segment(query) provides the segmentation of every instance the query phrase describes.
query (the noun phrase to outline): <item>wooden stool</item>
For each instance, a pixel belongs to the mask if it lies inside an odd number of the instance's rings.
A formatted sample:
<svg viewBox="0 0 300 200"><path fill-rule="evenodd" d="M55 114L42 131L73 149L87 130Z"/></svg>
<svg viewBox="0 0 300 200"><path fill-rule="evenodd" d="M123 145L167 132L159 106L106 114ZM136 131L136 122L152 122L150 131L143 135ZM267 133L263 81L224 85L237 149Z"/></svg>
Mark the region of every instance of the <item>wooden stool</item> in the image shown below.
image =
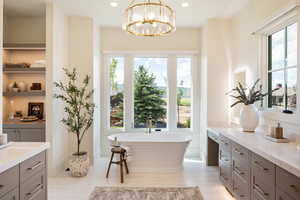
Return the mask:
<svg viewBox="0 0 300 200"><path fill-rule="evenodd" d="M126 160L126 149L125 149L121 147L113 147L111 150L112 153L108 168L106 175L106 178L108 178L110 170L112 164L115 164L120 165L120 169L121 183L125 182L124 181L123 172L123 162L125 165L126 173L128 174L129 172ZM116 154L120 154L120 160L118 161L113 161L114 155Z"/></svg>

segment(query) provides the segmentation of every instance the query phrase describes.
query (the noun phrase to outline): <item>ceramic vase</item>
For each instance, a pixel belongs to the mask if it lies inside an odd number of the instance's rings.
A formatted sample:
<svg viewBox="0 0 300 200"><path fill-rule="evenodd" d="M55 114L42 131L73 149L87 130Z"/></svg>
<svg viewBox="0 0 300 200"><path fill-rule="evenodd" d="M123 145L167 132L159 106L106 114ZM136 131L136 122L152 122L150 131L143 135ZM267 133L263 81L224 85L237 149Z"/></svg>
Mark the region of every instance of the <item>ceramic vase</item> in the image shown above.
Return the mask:
<svg viewBox="0 0 300 200"><path fill-rule="evenodd" d="M19 88L21 92L25 92L27 88L26 85L27 84L23 82L19 82L18 85Z"/></svg>
<svg viewBox="0 0 300 200"><path fill-rule="evenodd" d="M11 92L13 91L12 88L13 90L14 82L11 82L8 86L8 91Z"/></svg>
<svg viewBox="0 0 300 200"><path fill-rule="evenodd" d="M244 132L255 132L255 130L257 127L259 123L259 117L258 112L255 106L256 105L250 104L252 105L245 105L241 108L240 115L240 124Z"/></svg>
<svg viewBox="0 0 300 200"><path fill-rule="evenodd" d="M69 165L70 171L72 176L77 177L83 177L87 175L89 170L90 163L88 155L86 152L84 152L79 155L73 154L70 159L69 161Z"/></svg>

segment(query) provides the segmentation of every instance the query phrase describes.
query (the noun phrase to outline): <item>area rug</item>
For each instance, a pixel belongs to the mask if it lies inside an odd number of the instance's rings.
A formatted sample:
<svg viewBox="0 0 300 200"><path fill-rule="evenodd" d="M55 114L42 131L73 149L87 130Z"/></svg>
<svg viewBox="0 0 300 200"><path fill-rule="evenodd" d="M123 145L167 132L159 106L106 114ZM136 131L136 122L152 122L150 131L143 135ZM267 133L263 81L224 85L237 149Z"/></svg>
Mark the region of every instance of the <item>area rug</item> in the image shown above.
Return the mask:
<svg viewBox="0 0 300 200"><path fill-rule="evenodd" d="M202 196L198 187L174 187L170 188L162 187L96 187L90 196L89 200L203 200Z"/></svg>

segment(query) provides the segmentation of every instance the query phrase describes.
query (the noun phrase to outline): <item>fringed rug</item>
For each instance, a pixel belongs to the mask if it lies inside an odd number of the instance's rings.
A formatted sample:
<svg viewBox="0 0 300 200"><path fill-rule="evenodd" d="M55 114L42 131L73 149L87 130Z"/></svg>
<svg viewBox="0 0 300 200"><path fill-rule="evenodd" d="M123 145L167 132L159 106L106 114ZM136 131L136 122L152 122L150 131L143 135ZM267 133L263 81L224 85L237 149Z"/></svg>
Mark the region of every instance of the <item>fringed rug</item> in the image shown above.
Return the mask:
<svg viewBox="0 0 300 200"><path fill-rule="evenodd" d="M162 187L96 187L90 196L89 200L203 200L202 196L198 187L174 187L170 188Z"/></svg>

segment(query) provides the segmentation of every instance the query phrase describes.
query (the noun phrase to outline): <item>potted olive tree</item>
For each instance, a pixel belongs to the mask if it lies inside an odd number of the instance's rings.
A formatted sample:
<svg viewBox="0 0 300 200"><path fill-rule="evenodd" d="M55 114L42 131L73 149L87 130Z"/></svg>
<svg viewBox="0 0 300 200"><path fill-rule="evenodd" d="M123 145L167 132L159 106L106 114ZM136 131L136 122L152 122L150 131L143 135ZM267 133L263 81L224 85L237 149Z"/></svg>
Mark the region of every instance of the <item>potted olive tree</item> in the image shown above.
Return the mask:
<svg viewBox="0 0 300 200"><path fill-rule="evenodd" d="M77 150L72 156L69 161L69 166L72 176L81 177L87 175L89 168L89 161L88 152L81 151L80 146L86 133L87 133L93 122L93 116L95 105L92 101L93 90L89 90L88 88L90 81L90 77L87 75L80 86L78 82L78 74L75 68L72 70L64 69L67 81L65 83L61 81L54 83L55 87L60 90L60 94L55 94L54 97L64 102L64 110L66 114L64 118L63 117L62 122L67 128L69 133L73 134L76 138Z"/></svg>
<svg viewBox="0 0 300 200"><path fill-rule="evenodd" d="M269 95L269 93L264 93L262 91L262 85L257 86L260 80L261 79L257 79L257 80L250 89L245 87L240 83L238 83L238 84L234 89L227 93L228 95L237 100L230 106L232 107L236 106L238 104L243 104L243 107L241 108L240 115L240 124L244 132L254 132L258 125L259 121L259 116L256 108L254 104L258 101L262 101L265 96ZM277 90L281 88L278 87L269 92L272 93Z"/></svg>

